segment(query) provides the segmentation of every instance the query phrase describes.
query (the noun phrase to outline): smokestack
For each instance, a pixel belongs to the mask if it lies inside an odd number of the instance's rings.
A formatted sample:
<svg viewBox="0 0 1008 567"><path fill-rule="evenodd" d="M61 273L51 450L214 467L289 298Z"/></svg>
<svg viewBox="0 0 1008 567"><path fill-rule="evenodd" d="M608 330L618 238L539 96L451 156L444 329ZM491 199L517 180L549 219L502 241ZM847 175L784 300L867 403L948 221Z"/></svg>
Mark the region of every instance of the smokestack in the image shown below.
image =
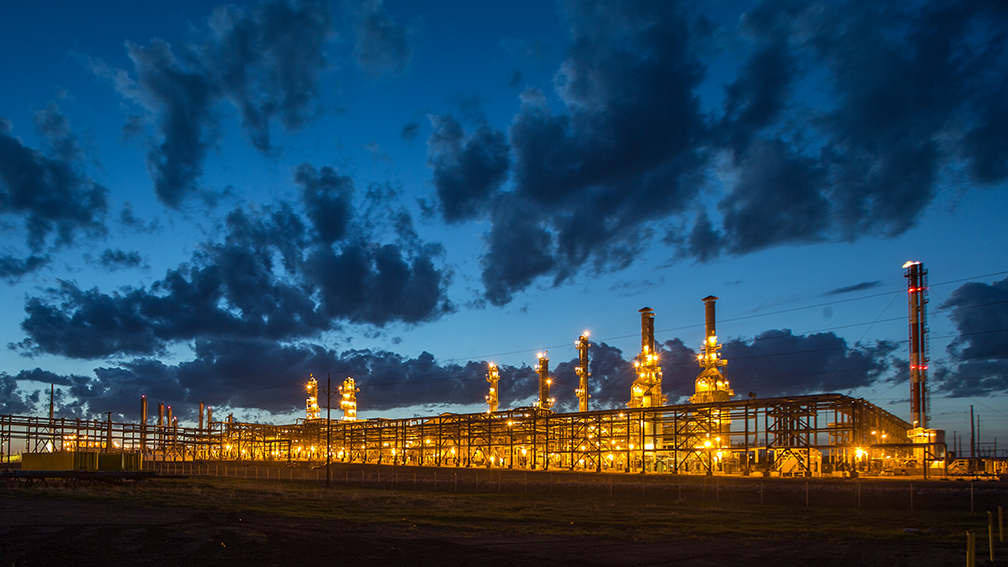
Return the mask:
<svg viewBox="0 0 1008 567"><path fill-rule="evenodd" d="M212 409L211 407L207 407L206 411L207 417L207 427L208 429L212 429Z"/></svg>
<svg viewBox="0 0 1008 567"><path fill-rule="evenodd" d="M141 425L146 426L148 417L148 409L146 397L145 395L141 395Z"/></svg>
<svg viewBox="0 0 1008 567"><path fill-rule="evenodd" d="M654 353L654 312L651 308L646 307L639 310L641 314L641 352L645 354Z"/></svg>
<svg viewBox="0 0 1008 567"><path fill-rule="evenodd" d="M157 425L161 428L164 424L164 419L165 415L164 410L164 405L161 401L158 404L158 418Z"/></svg>
<svg viewBox="0 0 1008 567"><path fill-rule="evenodd" d="M204 403L201 401L199 404L198 430L202 431L203 429Z"/></svg>
<svg viewBox="0 0 1008 567"><path fill-rule="evenodd" d="M911 420L914 428L926 428L928 424L928 398L927 375L929 356L926 306L928 302L927 291L927 271L920 262L906 262L903 266L908 284L910 377L911 397Z"/></svg>
<svg viewBox="0 0 1008 567"><path fill-rule="evenodd" d="M705 340L712 336L716 336L716 326L715 303L719 298L715 296L711 295L702 299L705 303L705 311L706 329Z"/></svg>

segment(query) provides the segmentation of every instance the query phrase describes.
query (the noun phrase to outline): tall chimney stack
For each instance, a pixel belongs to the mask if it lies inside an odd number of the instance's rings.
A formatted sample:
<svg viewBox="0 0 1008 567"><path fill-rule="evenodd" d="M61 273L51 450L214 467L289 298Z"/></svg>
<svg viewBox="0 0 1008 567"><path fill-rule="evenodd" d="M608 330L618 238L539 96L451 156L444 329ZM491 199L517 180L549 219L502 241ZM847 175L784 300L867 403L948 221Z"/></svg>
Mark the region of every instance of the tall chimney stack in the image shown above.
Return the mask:
<svg viewBox="0 0 1008 567"><path fill-rule="evenodd" d="M654 352L654 312L650 307L646 307L639 310L641 317L641 349L642 353L649 354Z"/></svg>
<svg viewBox="0 0 1008 567"><path fill-rule="evenodd" d="M705 340L712 336L716 336L716 328L715 303L719 298L715 296L711 295L702 299L705 303L705 313L706 327Z"/></svg>

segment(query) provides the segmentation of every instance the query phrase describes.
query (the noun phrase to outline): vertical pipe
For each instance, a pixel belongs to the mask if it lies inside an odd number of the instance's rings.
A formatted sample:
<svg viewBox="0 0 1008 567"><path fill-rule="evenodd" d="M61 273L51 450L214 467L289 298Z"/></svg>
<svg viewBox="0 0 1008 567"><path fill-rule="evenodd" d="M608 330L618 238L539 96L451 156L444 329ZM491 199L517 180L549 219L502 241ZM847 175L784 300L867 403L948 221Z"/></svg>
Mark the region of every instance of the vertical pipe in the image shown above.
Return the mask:
<svg viewBox="0 0 1008 567"><path fill-rule="evenodd" d="M198 428L201 433L204 428L204 402L200 401L199 404Z"/></svg>
<svg viewBox="0 0 1008 567"><path fill-rule="evenodd" d="M713 295L703 298L705 305L705 325L706 329L705 336L705 340L712 336L716 336L716 332L715 323L716 319L715 312L715 303L719 298Z"/></svg>
<svg viewBox="0 0 1008 567"><path fill-rule="evenodd" d="M577 396L579 400L579 412L588 412L588 401L589 397L588 390L588 379L590 376L589 368L588 351L590 344L588 341L588 332L587 331L579 337L576 345L579 355L579 360L576 372L579 378L579 385L577 391Z"/></svg>
<svg viewBox="0 0 1008 567"><path fill-rule="evenodd" d="M326 465L327 479L326 486L331 487L331 397L332 393L331 384L331 374L327 372L327 388L326 392L327 398L327 430L326 434L327 442L326 452L327 458Z"/></svg>
<svg viewBox="0 0 1008 567"><path fill-rule="evenodd" d="M641 314L641 351L646 354L654 352L654 312L650 307L645 307L639 310Z"/></svg>
<svg viewBox="0 0 1008 567"><path fill-rule="evenodd" d="M971 404L970 415L971 419L970 430L970 457L971 459L975 457L974 419L974 408Z"/></svg>
<svg viewBox="0 0 1008 567"><path fill-rule="evenodd" d="M550 392L551 380L549 376L549 360L547 351L538 355L538 364L537 371L539 379L539 407L543 409L550 409L552 406L552 401L550 397Z"/></svg>
<svg viewBox="0 0 1008 567"><path fill-rule="evenodd" d="M139 429L141 471L143 467L142 465L146 451L146 433L147 403L145 395L141 395Z"/></svg>

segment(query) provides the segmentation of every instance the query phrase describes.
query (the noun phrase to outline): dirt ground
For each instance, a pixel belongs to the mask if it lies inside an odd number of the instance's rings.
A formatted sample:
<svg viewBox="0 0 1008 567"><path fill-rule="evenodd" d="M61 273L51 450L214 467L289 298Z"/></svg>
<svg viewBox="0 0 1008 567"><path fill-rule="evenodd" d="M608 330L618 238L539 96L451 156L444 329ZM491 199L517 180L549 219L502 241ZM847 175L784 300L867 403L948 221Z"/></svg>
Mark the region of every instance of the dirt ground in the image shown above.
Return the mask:
<svg viewBox="0 0 1008 567"><path fill-rule="evenodd" d="M702 510L676 503L591 495L577 496L412 493L408 491L338 487L230 479L182 479L113 486L0 486L0 567L84 565L311 565L413 566L536 565L622 566L627 565L846 565L962 565L965 561L965 529L978 529L979 564L986 563L986 513L847 511L793 507L732 507L729 502ZM998 543L996 564L1008 564L1008 548Z"/></svg>

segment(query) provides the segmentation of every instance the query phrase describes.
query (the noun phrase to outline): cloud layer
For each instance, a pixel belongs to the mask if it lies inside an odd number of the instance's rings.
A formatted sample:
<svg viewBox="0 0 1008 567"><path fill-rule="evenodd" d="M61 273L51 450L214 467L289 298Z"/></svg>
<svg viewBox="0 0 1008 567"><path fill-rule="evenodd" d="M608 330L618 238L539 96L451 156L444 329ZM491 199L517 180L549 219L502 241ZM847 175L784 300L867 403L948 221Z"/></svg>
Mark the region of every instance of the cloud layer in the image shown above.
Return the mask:
<svg viewBox="0 0 1008 567"><path fill-rule="evenodd" d="M254 213L239 207L227 215L221 240L206 243L187 263L171 270L148 287L124 289L110 293L81 289L74 282L63 281L45 297L30 297L25 304L26 317L21 325L28 337L18 346L23 352L52 354L85 359L119 355L155 355L163 352L169 344L204 338L258 339L281 341L312 337L348 322L380 327L395 322L412 324L435 319L452 308L446 298L447 274L435 264L441 247L420 241L413 231L410 216L398 210L389 221L397 232L394 241L381 243L363 227L380 222L376 215L359 213L352 208L353 182L326 167L319 171L305 163L296 170L295 180L302 190L304 214L300 214L288 202Z"/></svg>
<svg viewBox="0 0 1008 567"><path fill-rule="evenodd" d="M913 227L949 176L978 189L1008 180L1008 142L995 134L1008 108L998 93L1008 88L1008 52L1004 42L1008 15L993 2L975 1L876 5L871 2L811 3L765 0L743 15L737 28L720 28L691 4L671 2L604 3L574 0L564 3L572 40L567 55L553 77L552 93L533 86L525 89L508 131L507 144L481 142L481 132L500 138L487 126L468 136L450 117L436 117L429 144L435 186L445 221L489 218L482 277L487 299L501 305L543 276L560 285L583 270L612 271L629 265L659 232L673 248L669 255L706 262L725 254L741 255L784 244L856 240L866 235L896 236ZM721 52L741 62L715 98L707 74L723 75ZM534 255L517 245L531 239L539 245Z"/></svg>
<svg viewBox="0 0 1008 567"><path fill-rule="evenodd" d="M104 216L107 209L107 189L88 177L83 170L83 152L66 119L54 103L35 113L36 129L44 144L42 151L25 146L20 139L12 135L12 123L0 116L0 216L23 221L26 247L32 252L24 258L7 255L0 257L0 278L14 280L49 262L45 252L72 243L77 235L97 236L105 233Z"/></svg>
<svg viewBox="0 0 1008 567"><path fill-rule="evenodd" d="M60 415L79 416L110 411L134 419L140 394L175 406L182 416L201 401L219 408L244 408L284 414L304 407L304 386L310 373L321 379L330 374L338 384L345 376L353 376L362 390L358 397L360 411L380 411L404 407L481 404L486 393L486 361L470 361L464 364L440 363L427 351L413 358L382 350L357 349L339 352L306 342L285 343L256 337L207 337L194 340L195 359L172 366L147 357L94 369L94 376L60 376L37 369L12 376L0 375L5 380L27 380L63 386L67 396L60 404ZM729 361L727 376L740 396L752 390L762 397L840 391L906 379L905 362L891 357L895 346L884 342L866 346L849 347L844 340L831 333L795 336L788 330L770 330L750 340L733 340L724 345L723 353ZM603 342L590 345L590 408L624 408L636 373L632 357ZM694 382L699 370L696 353L677 338L664 342L660 350L664 389L671 403L683 403L694 391ZM504 409L532 403L537 395L537 375L531 366L500 365L499 396ZM575 360L554 361L551 374L558 411L577 411ZM27 396L13 392L7 394L8 404L27 404Z"/></svg>
<svg viewBox="0 0 1008 567"><path fill-rule="evenodd" d="M934 375L940 391L952 397L975 397L1008 392L1008 278L988 284L973 282L962 285L951 294L948 300L941 304L940 309L947 311L959 334L947 347L948 363L938 367Z"/></svg>

